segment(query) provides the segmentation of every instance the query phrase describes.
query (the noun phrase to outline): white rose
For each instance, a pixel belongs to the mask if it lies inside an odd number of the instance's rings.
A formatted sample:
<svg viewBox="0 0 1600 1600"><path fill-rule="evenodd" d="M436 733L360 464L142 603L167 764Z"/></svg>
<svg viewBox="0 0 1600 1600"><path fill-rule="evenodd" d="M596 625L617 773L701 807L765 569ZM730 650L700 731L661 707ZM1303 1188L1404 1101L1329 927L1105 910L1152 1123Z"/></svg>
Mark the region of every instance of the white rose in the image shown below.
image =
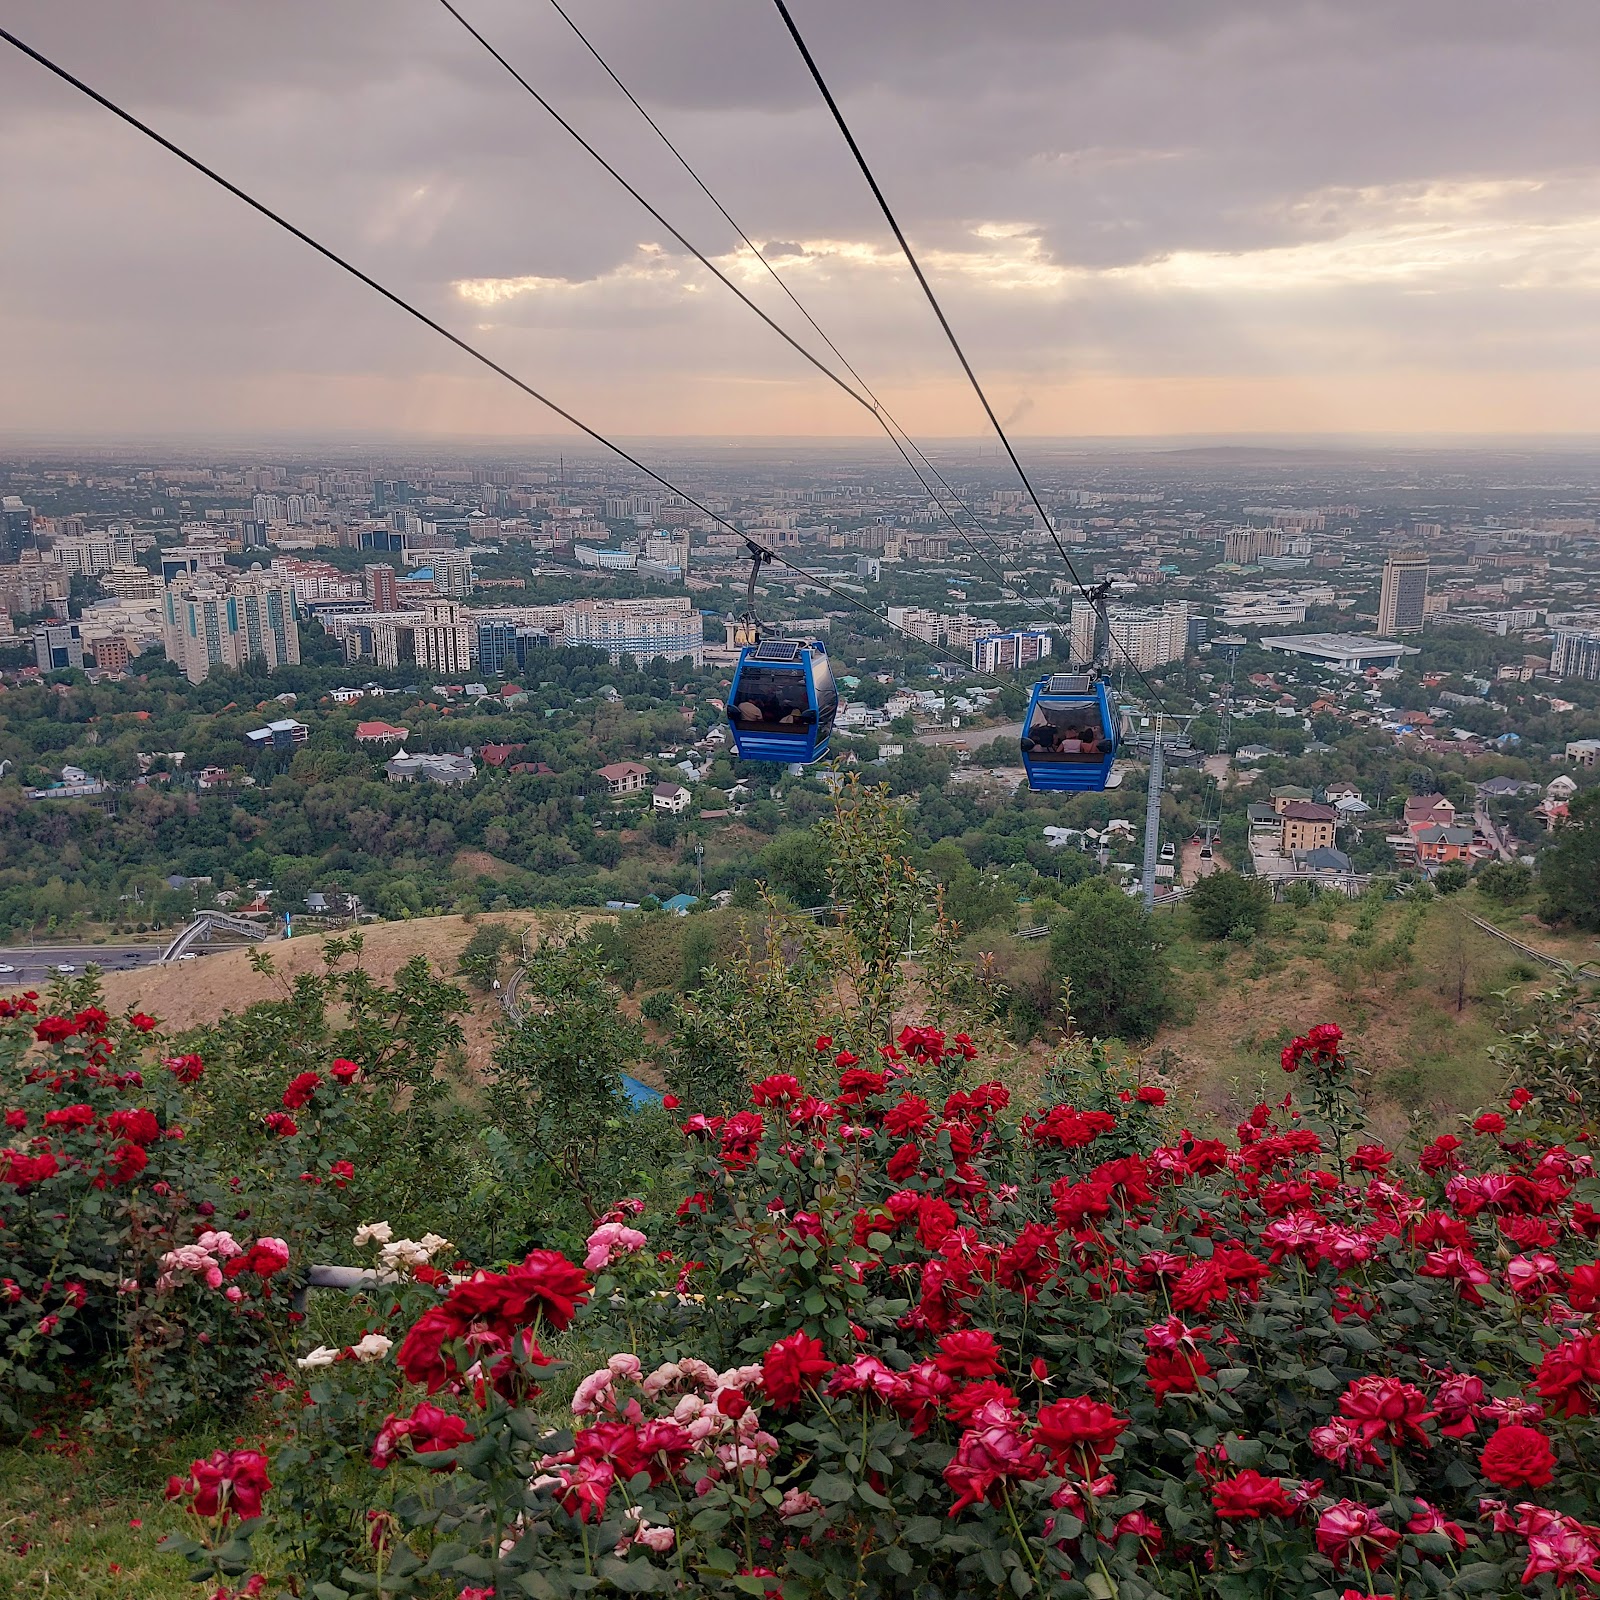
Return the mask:
<svg viewBox="0 0 1600 1600"><path fill-rule="evenodd" d="M404 1267L413 1267L427 1263L428 1252L417 1240L401 1239L384 1245L380 1253L380 1260L383 1267L392 1271Z"/></svg>
<svg viewBox="0 0 1600 1600"><path fill-rule="evenodd" d="M381 1245L388 1244L392 1237L391 1225L386 1221L360 1224L354 1236L354 1245L361 1246L375 1241Z"/></svg>
<svg viewBox="0 0 1600 1600"><path fill-rule="evenodd" d="M338 1358L339 1352L333 1348L319 1346L307 1355L297 1360L297 1366L302 1369L314 1369L332 1365Z"/></svg>
<svg viewBox="0 0 1600 1600"><path fill-rule="evenodd" d="M424 1235L423 1239L419 1242L421 1247L429 1258L450 1246L451 1242L446 1238L430 1232Z"/></svg>
<svg viewBox="0 0 1600 1600"><path fill-rule="evenodd" d="M368 1363L384 1359L392 1347L392 1341L384 1335L375 1332L366 1334L357 1343L350 1347L350 1355L359 1362Z"/></svg>

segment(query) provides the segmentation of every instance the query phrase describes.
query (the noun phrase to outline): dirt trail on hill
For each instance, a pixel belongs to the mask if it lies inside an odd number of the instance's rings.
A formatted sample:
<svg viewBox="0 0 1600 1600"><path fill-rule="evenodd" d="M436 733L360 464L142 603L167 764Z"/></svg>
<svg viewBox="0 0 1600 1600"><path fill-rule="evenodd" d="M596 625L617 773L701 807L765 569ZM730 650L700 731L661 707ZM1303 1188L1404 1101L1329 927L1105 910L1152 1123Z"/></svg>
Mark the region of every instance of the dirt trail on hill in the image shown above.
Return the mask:
<svg viewBox="0 0 1600 1600"><path fill-rule="evenodd" d="M311 935L213 954L194 961L107 974L102 981L111 1010L139 1009L157 1017L167 1031L176 1032L239 1012L254 1003L281 997L287 984L300 974L323 970L323 945L335 935ZM493 1044L493 1027L503 1014L497 996L480 996L455 973L461 953L476 927L500 922L519 930L526 926L554 925L558 918L525 913L479 914L470 923L460 915L367 925L361 930L365 943L361 964L375 979L387 983L413 957L423 954L440 974L466 988L472 1006L462 1019L469 1070L476 1076L488 1063ZM252 948L270 954L275 970L273 975L258 974L249 965Z"/></svg>

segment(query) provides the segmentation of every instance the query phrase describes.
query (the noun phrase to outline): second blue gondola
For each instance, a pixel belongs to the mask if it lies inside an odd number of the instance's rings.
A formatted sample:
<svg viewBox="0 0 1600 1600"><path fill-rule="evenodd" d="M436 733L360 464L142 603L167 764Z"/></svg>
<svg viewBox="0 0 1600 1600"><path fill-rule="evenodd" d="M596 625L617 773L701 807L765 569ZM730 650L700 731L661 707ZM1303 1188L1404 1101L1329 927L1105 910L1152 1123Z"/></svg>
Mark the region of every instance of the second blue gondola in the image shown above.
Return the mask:
<svg viewBox="0 0 1600 1600"><path fill-rule="evenodd" d="M797 764L811 763L826 755L838 705L838 694L825 648L820 642L768 640L741 649L725 709L737 753L742 759Z"/></svg>
<svg viewBox="0 0 1600 1600"><path fill-rule="evenodd" d="M1021 736L1021 752L1030 790L1082 792L1105 790L1118 747L1120 714L1117 702L1104 680L1090 673L1056 673L1038 681L1032 692Z"/></svg>

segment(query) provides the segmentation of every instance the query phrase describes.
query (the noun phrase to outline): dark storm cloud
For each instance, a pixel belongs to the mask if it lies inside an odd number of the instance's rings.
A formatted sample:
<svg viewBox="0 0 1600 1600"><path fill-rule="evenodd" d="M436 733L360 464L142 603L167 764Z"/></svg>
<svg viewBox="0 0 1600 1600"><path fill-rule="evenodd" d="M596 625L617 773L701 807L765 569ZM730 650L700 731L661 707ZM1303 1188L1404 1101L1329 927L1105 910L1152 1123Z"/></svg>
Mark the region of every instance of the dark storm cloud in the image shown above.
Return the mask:
<svg viewBox="0 0 1600 1600"><path fill-rule="evenodd" d="M1458 0L1297 4L1277 0L796 0L795 13L1008 413L1034 432L1078 427L1093 379L1112 397L1132 385L1228 416L1230 384L1326 394L1333 421L1362 408L1361 391L1438 397L1440 426L1466 426L1462 404L1509 373L1590 374L1600 353L1600 108L1591 90L1600 12L1582 0L1511 7ZM12 0L6 24L536 379L601 409L601 423L656 433L707 422L840 429L857 423L565 138L433 0ZM0 351L9 375L0 426L206 426L225 408L247 427L280 419L381 427L398 412L444 427L495 427L499 402L449 352L18 56L0 56L0 161L7 203L0 243ZM762 0L572 0L571 11L613 62L838 336L938 432L974 429L927 316L773 9ZM693 238L720 253L735 241L544 0L461 0L475 22ZM778 305L759 273L740 275L752 294Z"/></svg>

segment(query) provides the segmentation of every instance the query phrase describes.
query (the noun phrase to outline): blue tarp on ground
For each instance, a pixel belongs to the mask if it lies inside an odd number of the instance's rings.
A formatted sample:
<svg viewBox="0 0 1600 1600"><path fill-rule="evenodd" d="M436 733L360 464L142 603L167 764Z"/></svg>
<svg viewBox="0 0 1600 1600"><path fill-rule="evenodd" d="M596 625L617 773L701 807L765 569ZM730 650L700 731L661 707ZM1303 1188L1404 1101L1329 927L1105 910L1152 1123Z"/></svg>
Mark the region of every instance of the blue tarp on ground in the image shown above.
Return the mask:
<svg viewBox="0 0 1600 1600"><path fill-rule="evenodd" d="M662 1093L628 1074L622 1074L622 1087L631 1104L637 1107L647 1107L659 1105L662 1100Z"/></svg>

